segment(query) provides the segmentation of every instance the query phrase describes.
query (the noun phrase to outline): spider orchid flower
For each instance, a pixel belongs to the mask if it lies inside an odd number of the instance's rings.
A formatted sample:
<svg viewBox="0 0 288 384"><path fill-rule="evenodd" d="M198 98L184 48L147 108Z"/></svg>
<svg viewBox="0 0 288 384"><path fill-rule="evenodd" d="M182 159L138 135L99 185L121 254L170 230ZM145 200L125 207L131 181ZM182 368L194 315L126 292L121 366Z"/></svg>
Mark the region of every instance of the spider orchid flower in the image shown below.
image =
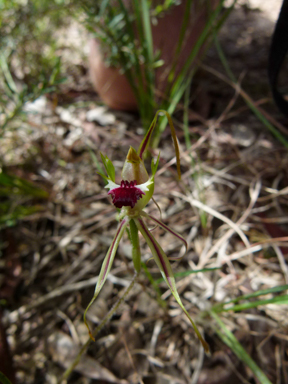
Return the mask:
<svg viewBox="0 0 288 384"><path fill-rule="evenodd" d="M206 352L209 352L209 346L203 338L194 322L185 308L177 291L175 280L170 263L167 256L145 223L145 219L149 219L173 235L184 244L187 251L187 243L184 238L167 226L161 221L143 211L145 207L152 198L154 190L155 176L159 162L159 155L156 161L152 160L151 167L152 175L150 178L144 165L143 156L148 147L149 141L156 123L158 114L164 112L168 119L175 148L177 163L178 176L181 178L179 148L174 127L170 115L165 111L158 111L150 127L137 152L131 146L121 173L122 179L119 186L115 182L115 170L111 161L108 157L101 154L102 160L108 176L100 174L107 182L108 195L112 196L112 201L116 208L121 209L119 216L120 222L113 240L103 262L97 284L96 285L94 295L84 313L84 321L89 331L91 338L93 338L86 320L86 313L96 299L106 280L109 273L120 241L123 236L126 229L130 228L129 235L132 244L132 258L136 272L139 272L141 267L141 258L139 242L139 231L147 243L152 253L154 259L163 277L171 291L174 297L191 323Z"/></svg>

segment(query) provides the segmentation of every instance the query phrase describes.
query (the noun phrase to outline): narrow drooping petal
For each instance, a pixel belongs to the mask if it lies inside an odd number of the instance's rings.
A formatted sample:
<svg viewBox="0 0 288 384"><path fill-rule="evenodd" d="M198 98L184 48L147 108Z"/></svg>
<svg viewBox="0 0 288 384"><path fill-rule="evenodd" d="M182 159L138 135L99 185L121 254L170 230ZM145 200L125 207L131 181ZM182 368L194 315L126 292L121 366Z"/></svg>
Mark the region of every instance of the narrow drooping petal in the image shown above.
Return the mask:
<svg viewBox="0 0 288 384"><path fill-rule="evenodd" d="M188 249L188 245L186 241L183 237L173 230L163 223L163 222L148 214L143 211L142 211L141 215L146 217L152 220L153 221L165 230L170 233L178 239L184 244L186 250L185 253L186 253ZM183 257L185 255L180 256L171 258L172 259L178 259Z"/></svg>
<svg viewBox="0 0 288 384"><path fill-rule="evenodd" d="M125 217L119 225L117 231L110 247L107 253L103 262L97 283L95 289L94 295L92 299L86 309L84 313L84 321L89 331L90 336L93 338L86 320L86 314L90 307L96 299L106 280L111 268L117 249L120 241L129 222L129 218Z"/></svg>
<svg viewBox="0 0 288 384"><path fill-rule="evenodd" d="M143 220L139 217L138 219L133 218L139 230L142 234L146 241L152 253L154 259L163 277L170 289L173 295L181 308L191 323L194 329L206 352L209 352L209 346L203 338L194 322L185 308L177 291L175 279L173 274L172 269L167 256L159 244L154 237L150 232Z"/></svg>

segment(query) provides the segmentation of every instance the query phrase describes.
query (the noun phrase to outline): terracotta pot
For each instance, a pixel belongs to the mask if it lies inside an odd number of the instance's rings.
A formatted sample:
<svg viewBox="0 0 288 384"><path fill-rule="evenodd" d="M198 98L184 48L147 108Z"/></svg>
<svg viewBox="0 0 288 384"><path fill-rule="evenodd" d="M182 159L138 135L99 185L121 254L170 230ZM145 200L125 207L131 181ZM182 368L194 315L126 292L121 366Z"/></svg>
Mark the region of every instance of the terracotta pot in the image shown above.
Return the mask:
<svg viewBox="0 0 288 384"><path fill-rule="evenodd" d="M107 105L112 108L122 110L137 110L137 105L136 100L133 92L125 75L120 74L118 68L107 67L104 62L99 43L94 38L90 44L90 51L89 62L91 78L96 91ZM153 41L155 52L161 50L161 57L164 61L164 65L160 67L156 70L156 84L157 96L162 94L167 85L167 77L173 61L184 15L186 1L183 1L180 5L172 7L163 17L158 18L158 24L152 27ZM189 23L182 50L177 61L176 72L177 75L185 63L192 49L202 32L208 17L208 13L207 8L211 1L197 0L193 2ZM216 6L219 0L213 0L213 6Z"/></svg>

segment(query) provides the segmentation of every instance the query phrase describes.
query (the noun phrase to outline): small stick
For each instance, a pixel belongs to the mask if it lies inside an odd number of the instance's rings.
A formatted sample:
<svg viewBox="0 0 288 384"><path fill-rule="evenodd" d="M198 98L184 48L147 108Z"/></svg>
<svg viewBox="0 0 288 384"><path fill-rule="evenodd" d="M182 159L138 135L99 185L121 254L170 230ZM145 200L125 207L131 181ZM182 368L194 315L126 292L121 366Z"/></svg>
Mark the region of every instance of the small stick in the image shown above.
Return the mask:
<svg viewBox="0 0 288 384"><path fill-rule="evenodd" d="M139 276L139 272L135 272L135 273L132 280L130 284L127 288L122 297L118 299L118 300L111 309L102 320L93 332L92 335L95 339L95 337L106 324L117 310L125 299L126 297L134 286L136 281ZM58 382L58 384L60 384L69 377L69 376L78 364L82 356L86 351L88 347L93 340L89 337L89 338L84 345L83 345L78 354L74 360L71 364L66 370Z"/></svg>

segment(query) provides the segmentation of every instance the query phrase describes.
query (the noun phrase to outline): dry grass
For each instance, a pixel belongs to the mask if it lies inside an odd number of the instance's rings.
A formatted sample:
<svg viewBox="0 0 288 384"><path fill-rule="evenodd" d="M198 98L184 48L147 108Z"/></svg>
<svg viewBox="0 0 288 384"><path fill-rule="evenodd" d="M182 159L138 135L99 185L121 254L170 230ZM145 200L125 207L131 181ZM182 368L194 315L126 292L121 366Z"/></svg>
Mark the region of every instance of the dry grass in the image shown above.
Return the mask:
<svg viewBox="0 0 288 384"><path fill-rule="evenodd" d="M125 302L99 334L69 379L68 383L169 383L180 384L257 383L252 373L216 335L216 322L208 314L212 306L258 290L288 284L287 254L288 250L287 206L288 160L287 150L271 137L239 101L239 89L230 93L223 88L221 112L214 120L191 110L189 130L192 140L192 147L186 151L180 121L178 127L183 178L181 183L177 182L171 142L166 136L160 144L161 157L154 197L161 208L163 221L187 239L189 248L184 258L172 263L175 273L206 268L218 268L212 271L185 276L178 279L178 290L187 309L199 325L211 347L211 357L206 357L188 322L164 283L159 283L160 299L143 271ZM129 146L138 147L143 133L136 117L122 113L109 113L105 116L111 123L104 126L87 120L87 111L95 107L95 103L81 93L79 100L57 109L49 99L39 114L29 116L15 134L8 133L2 138L1 150L7 164L49 191L50 197L43 211L22 221L18 226L4 231L5 276L1 275L2 292L10 292L9 307L3 315L19 384L56 383L89 337L83 322L83 313L92 296L103 259L114 235L117 224L115 211L91 160L87 146L112 158L119 176ZM287 357L288 336L287 305L268 304L243 311L229 311L221 314L221 319L272 382L279 384L288 382ZM125 236L120 245L108 280L88 315L91 328L95 328L131 282L134 274L129 240ZM153 232L169 256L176 256L183 251L172 236L158 228ZM143 261L156 281L160 273L151 259L151 254L143 241L142 248ZM259 96L255 104L261 104L271 121L279 120L268 102ZM152 202L146 211L158 217L158 208ZM10 284L17 286L12 295ZM191 156L195 164L191 168Z"/></svg>
<svg viewBox="0 0 288 384"><path fill-rule="evenodd" d="M211 121L190 128L191 134L200 137L189 151L182 150L182 162L183 180L180 186L164 159L159 169L154 197L161 208L164 221L189 240L189 251L182 260L174 262L172 269L176 272L205 268L220 268L216 271L193 274L179 279L177 285L187 309L198 322L211 346L212 358L205 358L192 330L164 284L160 284L163 299L168 303L165 309L157 302L157 295L144 273L122 307L101 332L95 344L90 345L89 352L78 367L71 382L85 382L80 377L97 378L102 382L136 382L142 378L143 382L184 383L190 382L211 383L242 377L249 381L249 373L241 368L241 363L228 351L214 334L213 321L204 313L213 305L261 289L287 284L287 267L285 260L287 253L287 182L288 156L281 146L265 134L254 132L253 140L245 147L239 143L234 129ZM40 134L38 129L26 136L23 129L23 139L30 149L37 142L45 142L45 157L40 151L38 173L33 176L50 190L50 201L44 211L22 222L15 231L9 230L15 246L9 258L16 258L21 263L21 281L13 311L7 312L8 336L12 349L20 383L32 383L38 375L41 382L54 383L75 356L80 346L88 337L83 321L83 312L92 294L102 261L116 229L115 212L96 173L86 143L116 160L116 170L119 175L128 145L136 146L141 137L136 134L138 122L125 121L125 115L117 116L114 124L104 128L86 121L83 107L70 112L73 120L81 120L81 128L70 124L61 130L63 120L52 110L48 110L49 118ZM226 325L233 331L273 382L286 372L284 358L287 335L286 306L268 305L257 309L222 315ZM111 274L99 298L89 313L90 326L95 327L133 278L130 242L125 238L120 245ZM158 228L153 232L170 257L178 255L180 247L170 235ZM159 275L148 250L143 243L143 259L154 279ZM163 143L164 158L172 159L173 154L170 141ZM157 207L153 203L146 208L150 214L159 215ZM203 228L200 221L200 213L206 215L207 225ZM189 154L198 159L192 170ZM265 351L270 346L268 357ZM77 139L68 141L74 135Z"/></svg>

